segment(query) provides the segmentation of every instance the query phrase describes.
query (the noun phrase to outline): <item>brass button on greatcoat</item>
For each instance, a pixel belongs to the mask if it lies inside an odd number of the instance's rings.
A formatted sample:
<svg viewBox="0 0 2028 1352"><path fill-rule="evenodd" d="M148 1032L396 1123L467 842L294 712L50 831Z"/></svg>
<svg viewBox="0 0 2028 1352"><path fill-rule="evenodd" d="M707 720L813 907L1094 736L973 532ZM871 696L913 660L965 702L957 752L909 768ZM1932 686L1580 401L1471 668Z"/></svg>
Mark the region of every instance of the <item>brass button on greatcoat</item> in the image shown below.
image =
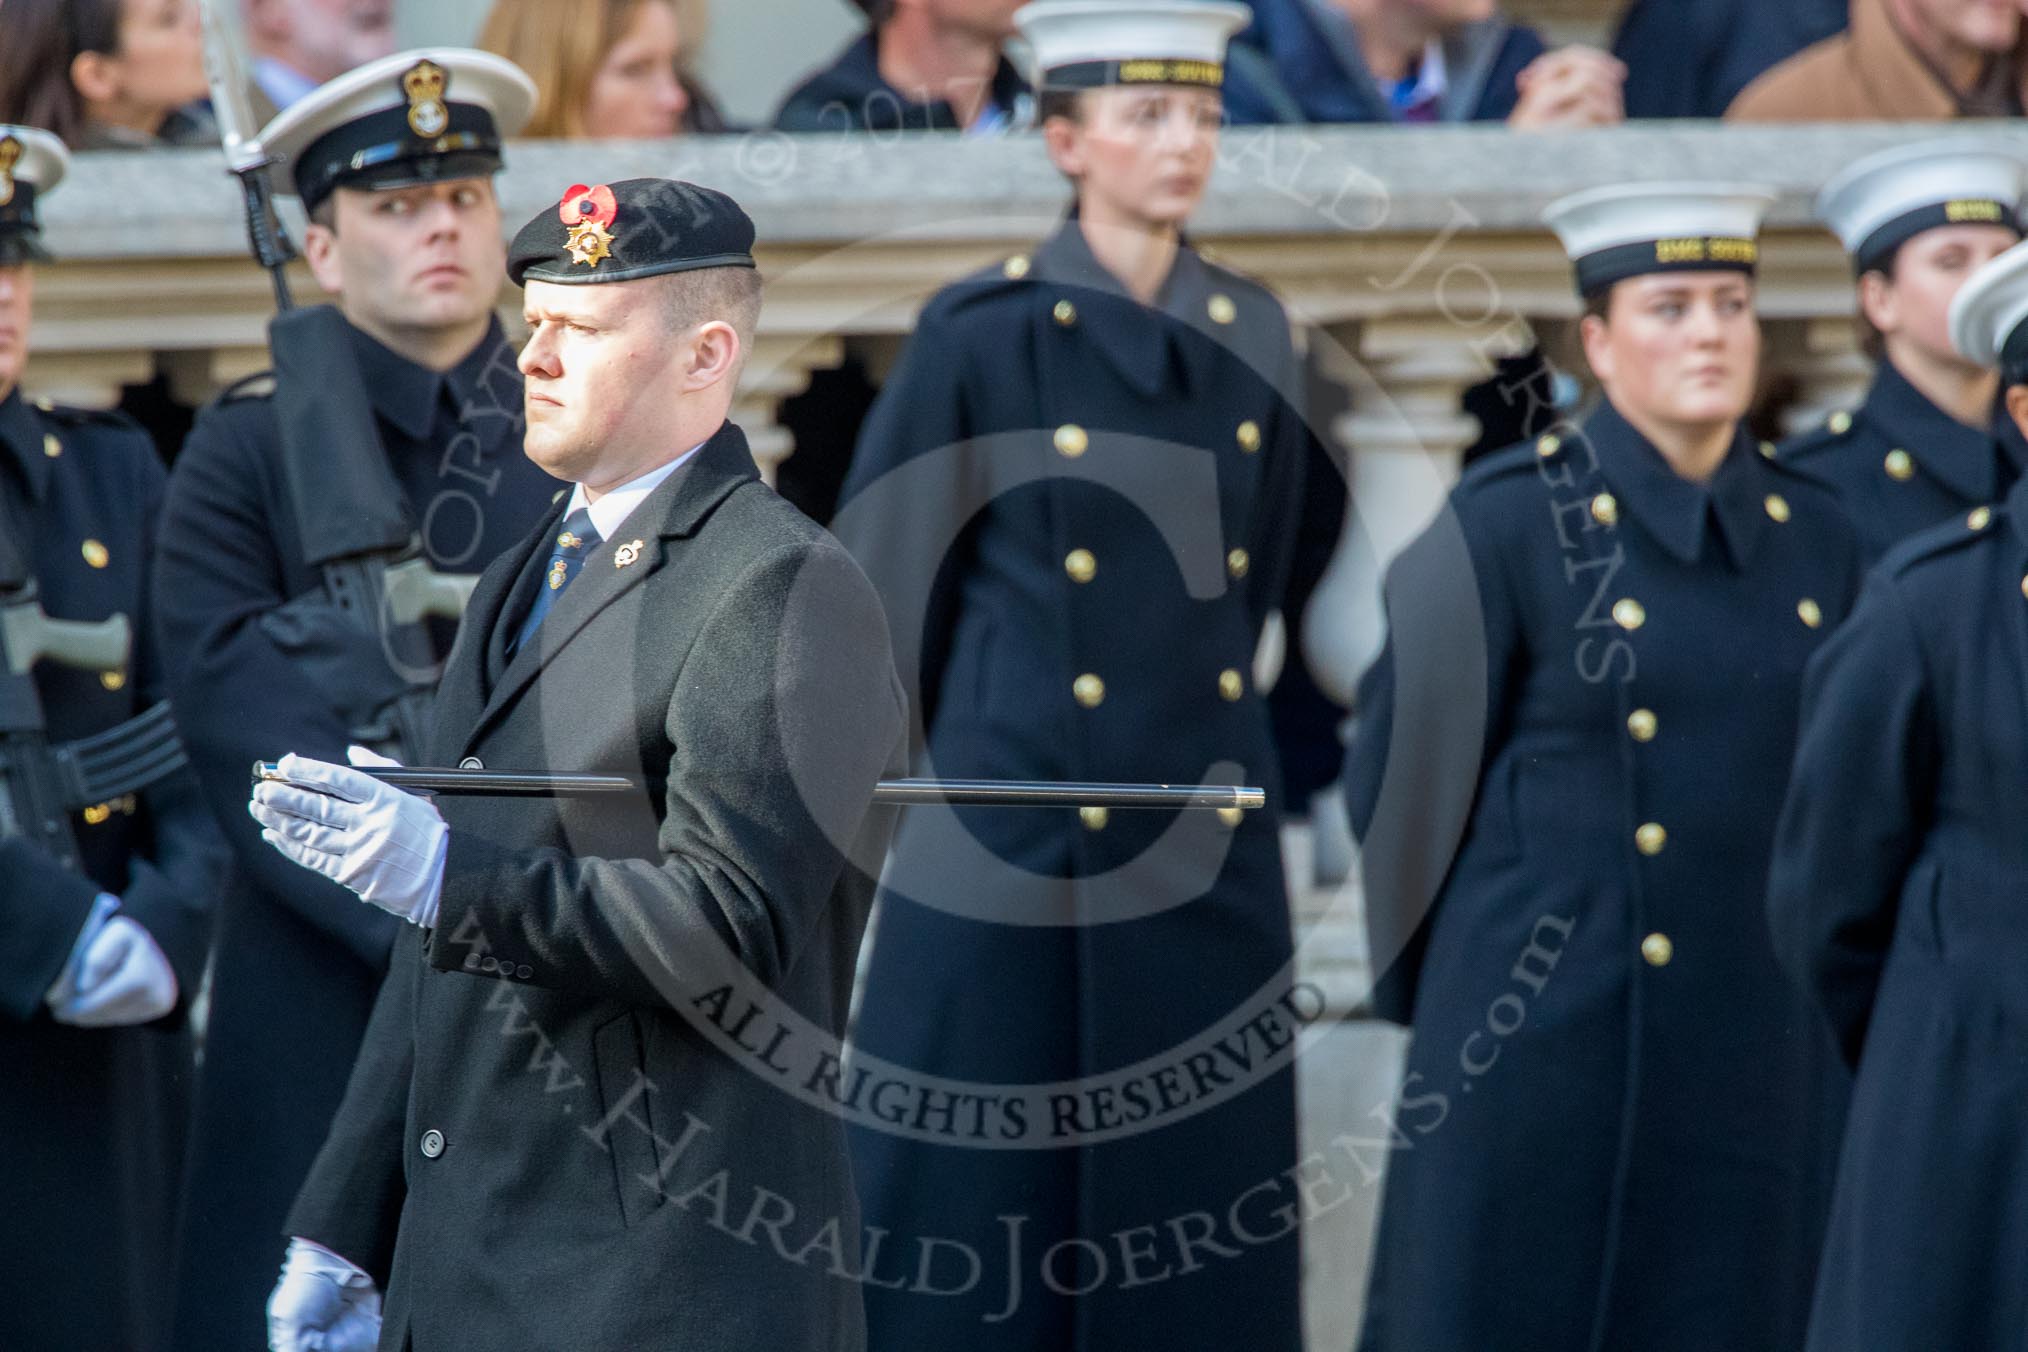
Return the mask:
<svg viewBox="0 0 2028 1352"><path fill-rule="evenodd" d="M1638 742L1644 743L1651 742L1658 733L1658 718L1652 710L1641 708L1633 711L1626 720L1630 735Z"/></svg>
<svg viewBox="0 0 2028 1352"><path fill-rule="evenodd" d="M1024 255L1016 255L1007 259L1003 265L1003 275L1010 279L1018 280L1026 276L1030 269L1030 259Z"/></svg>
<svg viewBox="0 0 2028 1352"><path fill-rule="evenodd" d="M1104 829L1109 819L1109 810L1102 806L1085 806L1079 808L1079 816L1082 823L1089 830L1096 831Z"/></svg>
<svg viewBox="0 0 2028 1352"><path fill-rule="evenodd" d="M1641 954L1650 965L1658 968L1668 965L1673 957L1673 941L1665 934L1658 932L1649 935L1641 942Z"/></svg>
<svg viewBox="0 0 2028 1352"><path fill-rule="evenodd" d="M1654 857L1660 854L1666 846L1668 834L1665 828L1658 823L1650 822L1644 824L1637 829L1635 840L1637 848L1644 856Z"/></svg>
<svg viewBox="0 0 2028 1352"><path fill-rule="evenodd" d="M1645 623L1646 617L1645 609L1638 601L1631 598L1624 598L1615 603L1612 610L1612 617L1622 628L1630 632L1637 630Z"/></svg>
<svg viewBox="0 0 2028 1352"><path fill-rule="evenodd" d="M1053 439L1055 449L1066 458L1077 458L1086 452L1090 439L1084 429L1074 424L1067 424L1058 428Z"/></svg>
<svg viewBox="0 0 2028 1352"><path fill-rule="evenodd" d="M1600 493L1590 501L1590 514L1600 525L1611 526L1616 525L1618 518L1618 503L1611 493Z"/></svg>
<svg viewBox="0 0 2028 1352"><path fill-rule="evenodd" d="M1536 449L1538 456L1546 459L1556 454L1561 446L1560 438L1554 434L1545 434L1536 441Z"/></svg>
<svg viewBox="0 0 2028 1352"><path fill-rule="evenodd" d="M1770 494L1765 498L1764 507L1769 517L1777 523L1787 523L1791 518L1791 508L1785 498L1778 494Z"/></svg>
<svg viewBox="0 0 2028 1352"><path fill-rule="evenodd" d="M117 692L125 688L127 681L126 673L120 670L107 670L100 673L100 681L103 688L110 692Z"/></svg>
<svg viewBox="0 0 2028 1352"><path fill-rule="evenodd" d="M1824 623L1821 608L1816 601L1810 598L1804 598L1797 604L1797 613L1804 624L1813 629L1818 628Z"/></svg>
<svg viewBox="0 0 2028 1352"><path fill-rule="evenodd" d="M86 539L81 546L82 556L89 566L95 569L104 569L109 564L109 552L103 543L95 539Z"/></svg>
<svg viewBox="0 0 2028 1352"><path fill-rule="evenodd" d="M1762 457L1769 460L1775 459L1777 455L1777 447L1775 443L1763 440L1758 443L1758 450Z"/></svg>
<svg viewBox="0 0 2028 1352"><path fill-rule="evenodd" d="M1089 551L1081 548L1073 550L1066 556L1064 565L1067 575L1076 583L1083 584L1092 581L1095 576L1097 566L1095 556Z"/></svg>
<svg viewBox="0 0 2028 1352"><path fill-rule="evenodd" d="M1853 421L1851 413L1844 411L1839 411L1832 414L1827 421L1828 428L1832 434L1841 436L1850 430Z"/></svg>
<svg viewBox="0 0 2028 1352"><path fill-rule="evenodd" d="M1219 673L1218 686L1220 697L1229 702L1238 701L1244 695L1244 682L1239 670L1229 668Z"/></svg>
<svg viewBox="0 0 2028 1352"><path fill-rule="evenodd" d="M62 453L62 446L58 437L52 433L44 435L43 444L43 453L48 458L58 458Z"/></svg>
<svg viewBox="0 0 2028 1352"><path fill-rule="evenodd" d="M1262 435L1258 424L1252 420L1246 420L1239 424L1236 434L1238 443L1243 452L1250 454L1257 452L1262 444Z"/></svg>
<svg viewBox="0 0 2028 1352"><path fill-rule="evenodd" d="M1992 513L1990 507L1981 506L1972 510L1967 519L1967 527L1974 532L1982 531L1990 524Z"/></svg>
<svg viewBox="0 0 2028 1352"><path fill-rule="evenodd" d="M1103 680L1095 674L1087 673L1077 677L1073 684L1073 696L1079 704L1088 709L1095 709L1103 702L1105 695L1105 686Z"/></svg>
<svg viewBox="0 0 2028 1352"><path fill-rule="evenodd" d="M1237 316L1237 307L1230 297L1221 293L1210 296L1207 305L1208 313L1213 322L1222 325L1228 325L1234 322Z"/></svg>
<svg viewBox="0 0 2028 1352"><path fill-rule="evenodd" d="M1077 312L1073 303L1067 300L1059 300L1053 308L1052 313L1055 320L1060 326L1069 327L1076 325Z"/></svg>
<svg viewBox="0 0 2028 1352"><path fill-rule="evenodd" d="M1237 829L1244 821L1245 813L1243 809L1235 807L1223 807L1216 809L1217 819L1222 826L1228 829Z"/></svg>
<svg viewBox="0 0 2028 1352"><path fill-rule="evenodd" d="M1906 450L1896 447L1888 453L1883 462L1886 473L1893 479L1899 482L1907 482L1914 475L1914 464L1912 458Z"/></svg>
<svg viewBox="0 0 2028 1352"><path fill-rule="evenodd" d="M1250 556L1244 548L1234 548L1227 554L1227 566L1229 575L1236 580L1246 577L1250 567Z"/></svg>

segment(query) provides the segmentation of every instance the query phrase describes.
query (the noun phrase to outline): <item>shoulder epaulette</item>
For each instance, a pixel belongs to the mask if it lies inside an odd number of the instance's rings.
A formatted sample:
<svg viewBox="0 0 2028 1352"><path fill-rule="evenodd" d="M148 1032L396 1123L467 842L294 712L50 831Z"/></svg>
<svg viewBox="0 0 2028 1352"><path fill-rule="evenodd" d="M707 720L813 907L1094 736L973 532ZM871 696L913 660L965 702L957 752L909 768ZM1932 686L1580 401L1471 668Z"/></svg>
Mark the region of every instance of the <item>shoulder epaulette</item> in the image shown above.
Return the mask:
<svg viewBox="0 0 2028 1352"><path fill-rule="evenodd" d="M247 399L271 397L275 390L275 377L271 370L252 373L227 385L216 397L217 403L227 403Z"/></svg>
<svg viewBox="0 0 2028 1352"><path fill-rule="evenodd" d="M1889 575L1899 576L1930 560L1949 555L1992 536L2006 520L2005 506L1981 506L1909 536L1891 548L1882 558L1878 567Z"/></svg>
<svg viewBox="0 0 2028 1352"><path fill-rule="evenodd" d="M113 427L143 433L140 424L131 417L117 409L100 409L79 407L57 403L46 399L36 399L35 406L42 414L61 423L72 426L96 425Z"/></svg>

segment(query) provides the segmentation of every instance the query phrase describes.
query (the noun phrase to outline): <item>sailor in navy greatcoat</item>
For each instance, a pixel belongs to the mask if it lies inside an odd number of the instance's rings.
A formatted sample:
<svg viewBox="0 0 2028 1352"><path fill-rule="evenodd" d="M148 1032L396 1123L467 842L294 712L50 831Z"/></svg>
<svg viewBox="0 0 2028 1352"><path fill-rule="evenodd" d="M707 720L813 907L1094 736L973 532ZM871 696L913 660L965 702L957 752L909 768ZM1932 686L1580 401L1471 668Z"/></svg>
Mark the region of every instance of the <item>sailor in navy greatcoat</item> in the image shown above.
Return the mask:
<svg viewBox="0 0 2028 1352"><path fill-rule="evenodd" d="M1781 458L1833 486L1858 530L1869 562L1915 532L1999 499L2028 463L2028 445L1998 402L1998 373L1970 364L1949 344L1945 319L1952 297L1979 266L2020 241L2019 211L2028 164L2012 146L1962 137L1890 149L1855 163L1827 184L1817 199L1817 213L1844 241L1858 274L1861 320L1880 365L1861 408L1833 414L1823 425L1782 445Z"/></svg>
<svg viewBox="0 0 2028 1352"><path fill-rule="evenodd" d="M981 1281L957 1295L867 1287L869 1342L877 1348L1070 1349L1214 1345L1283 1352L1299 1347L1298 1256L1288 1172L1297 1162L1287 1016L1272 1015L1195 1083L1182 1070L1189 1043L1270 1007L1288 988L1292 941L1274 803L1254 813L965 809L947 832L937 811L903 816L873 929L854 1041L860 1052L910 1070L990 1086L1062 1083L1059 1112L1023 1123L989 1111L978 1146L965 1116L947 1144L855 1126L853 1160L868 1224L909 1243L932 1236L984 1257ZM834 527L883 593L903 678L919 691L924 769L955 777L1277 785L1276 754L1252 659L1287 572L1307 454L1288 317L1268 291L1205 260L1176 232L1187 203L1164 223L1175 251L1153 296L1139 299L1102 258L1122 231L1088 179L1069 218L1041 248L951 286L932 300L863 430ZM1019 16L1045 70L1049 136L1138 110L1154 136L1203 152L1191 204L1209 170L1220 57L1243 8L1166 2L1103 8L1034 4ZM1148 1058L1169 1078L1091 1090ZM1218 1252L1180 1247L1170 1219Z"/></svg>
<svg viewBox="0 0 2028 1352"><path fill-rule="evenodd" d="M192 1050L183 1018L202 981L212 909L224 884L225 849L185 767L135 790L65 815L77 866L66 866L61 844L0 828L0 1217L0 1346L16 1352L103 1348L153 1352L168 1316L176 1182L188 1109ZM132 634L128 656L96 670L47 656L27 670L43 727L29 754L116 730L162 700L162 673L146 624L154 586L150 557L165 475L149 437L123 415L72 409L25 397L17 383L29 345L34 264L45 261L36 203L58 184L67 158L57 137L38 130L0 125L0 604L39 605L52 620L92 624L123 616ZM18 768L0 762L0 803L20 790L6 781ZM0 649L27 640L26 630L9 625ZM8 749L34 729L8 726Z"/></svg>
<svg viewBox="0 0 2028 1352"><path fill-rule="evenodd" d="M1380 1014L1413 1030L1390 1152L1362 1345L1369 1352L1778 1351L1800 1340L1843 1081L1833 1051L1775 962L1763 915L1767 853L1786 780L1804 664L1846 612L1858 580L1858 545L1829 491L1777 462L1741 426L1759 349L1749 279L1762 195L1692 184L1595 190L1550 208L1590 305L1583 334L1605 398L1582 422L1468 468L1447 509L1394 566L1388 583L1389 645L1362 684L1345 780L1362 847Z"/></svg>
<svg viewBox="0 0 2028 1352"><path fill-rule="evenodd" d="M327 253L371 260L342 287L327 349L304 380L287 371L242 382L200 413L171 476L161 541L161 623L174 697L204 793L235 849L242 875L220 911L208 1037L187 1170L175 1348L187 1352L256 1345L265 1335L263 1307L285 1247L279 1227L340 1103L398 927L339 888L290 865L265 845L244 810L248 766L290 750L344 760L348 743L366 741L355 695L405 686L401 663L426 678L448 653L455 624L434 616L422 643L392 661L381 640L330 600L293 486L310 470L351 456L375 463L399 500L371 504L407 518L431 568L474 574L528 532L564 488L522 456L523 386L513 349L491 312L505 247L490 177L500 166L499 139L517 129L533 101L532 81L498 56L440 49L383 58L322 86L263 131L263 145L284 158L280 179L331 232ZM318 389L343 388L345 366L355 367L361 403L343 402L363 436L283 412ZM409 122L448 117L458 132L424 141ZM313 423L307 455L290 448L283 427ZM434 366L417 356L425 344L440 353ZM288 321L320 317L303 306Z"/></svg>
<svg viewBox="0 0 2028 1352"><path fill-rule="evenodd" d="M1769 905L1778 956L1811 993L1857 1073L1807 1346L1813 1352L1885 1352L2018 1346L2028 1323L2028 1294L2016 1243L2028 1211L2028 945L2021 904L2028 893L2028 835L2021 826L2028 743L2028 479L1993 507L1979 507L1910 538L1870 573L1856 611L1810 666L1799 750L1771 870ZM2015 423L2028 428L2028 246L2018 246L1976 274L1953 304L1950 332L1971 361L2000 367Z"/></svg>

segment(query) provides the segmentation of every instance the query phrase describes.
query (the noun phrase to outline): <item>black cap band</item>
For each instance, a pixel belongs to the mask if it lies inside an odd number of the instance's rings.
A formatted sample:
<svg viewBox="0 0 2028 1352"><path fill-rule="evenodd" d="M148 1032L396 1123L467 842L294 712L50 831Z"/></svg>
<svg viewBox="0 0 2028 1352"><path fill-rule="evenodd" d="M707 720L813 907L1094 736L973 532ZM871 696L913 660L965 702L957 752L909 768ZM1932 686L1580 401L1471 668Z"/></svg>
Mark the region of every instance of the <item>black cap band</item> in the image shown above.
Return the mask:
<svg viewBox="0 0 2028 1352"><path fill-rule="evenodd" d="M1574 261L1577 291L1588 297L1625 279L1657 273L1731 271L1753 276L1758 262L1758 245L1755 239L1723 236L1692 236L1632 243L1600 250Z"/></svg>
<svg viewBox="0 0 2028 1352"><path fill-rule="evenodd" d="M455 178L491 175L501 168L501 142L491 112L476 104L448 103L446 125L440 134L425 139L412 128L409 108L389 108L346 123L314 141L297 160L294 184L306 210L315 210L336 188L389 189Z"/></svg>
<svg viewBox="0 0 2028 1352"><path fill-rule="evenodd" d="M1043 87L1048 90L1078 91L1119 85L1183 85L1216 89L1223 87L1224 67L1221 63L1192 59L1133 59L1126 60L1077 62L1051 69L1043 74Z"/></svg>
<svg viewBox="0 0 2028 1352"><path fill-rule="evenodd" d="M1861 273L1886 267L1899 247L1922 232L1946 226L1972 224L2002 226L2020 234L2021 228L2015 208L2010 204L1991 199L1969 198L1928 205L1895 217L1867 235L1853 255L1855 273Z"/></svg>

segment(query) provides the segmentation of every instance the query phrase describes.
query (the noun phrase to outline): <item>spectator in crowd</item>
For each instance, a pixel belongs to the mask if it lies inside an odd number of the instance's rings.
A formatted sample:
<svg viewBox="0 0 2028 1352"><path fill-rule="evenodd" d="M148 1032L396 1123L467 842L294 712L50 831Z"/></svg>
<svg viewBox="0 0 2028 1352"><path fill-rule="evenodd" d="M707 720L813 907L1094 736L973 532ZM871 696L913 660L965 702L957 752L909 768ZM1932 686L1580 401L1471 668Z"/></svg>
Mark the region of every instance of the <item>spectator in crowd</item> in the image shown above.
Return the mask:
<svg viewBox="0 0 2028 1352"><path fill-rule="evenodd" d="M1322 123L1499 121L1524 129L1612 125L1622 121L1625 68L1615 57L1588 47L1572 46L1551 51L1535 31L1499 16L1496 0L1251 0L1256 19L1239 41L1266 53L1305 121ZM1235 122L1277 120L1242 87L1228 89L1228 106Z"/></svg>
<svg viewBox="0 0 2028 1352"><path fill-rule="evenodd" d="M256 112L264 121L333 78L394 51L393 0L245 0L246 36L253 60Z"/></svg>
<svg viewBox="0 0 2028 1352"><path fill-rule="evenodd" d="M699 43L702 6L681 6L674 0L590 0L580 5L559 4L554 0L497 0L483 27L478 46L513 61L534 76L540 95L525 136L540 138L664 138L687 132L724 130L724 119L684 68L687 55Z"/></svg>
<svg viewBox="0 0 2028 1352"><path fill-rule="evenodd" d="M210 142L217 137L204 101L207 94L198 11L193 0L6 0L5 40L0 42L0 120L48 128L74 150Z"/></svg>
<svg viewBox="0 0 2028 1352"><path fill-rule="evenodd" d="M778 130L800 132L871 130L963 130L976 133L1004 130L1027 122L1033 101L1025 80L1003 53L1002 44L1014 34L1013 16L1023 0L854 0L868 17L868 28L829 66L816 72L791 91L774 120Z"/></svg>
<svg viewBox="0 0 2028 1352"><path fill-rule="evenodd" d="M2023 113L2020 0L1853 0L1849 29L1789 58L1748 85L1725 113L1728 119L1750 121L1940 120L1956 117L2006 117Z"/></svg>
<svg viewBox="0 0 2028 1352"><path fill-rule="evenodd" d="M1632 0L1618 31L1612 50L1628 69L1624 99L1628 118L1719 118L1743 88L1760 74L1808 46L1843 31L1848 19L1848 0L1695 0Z"/></svg>

